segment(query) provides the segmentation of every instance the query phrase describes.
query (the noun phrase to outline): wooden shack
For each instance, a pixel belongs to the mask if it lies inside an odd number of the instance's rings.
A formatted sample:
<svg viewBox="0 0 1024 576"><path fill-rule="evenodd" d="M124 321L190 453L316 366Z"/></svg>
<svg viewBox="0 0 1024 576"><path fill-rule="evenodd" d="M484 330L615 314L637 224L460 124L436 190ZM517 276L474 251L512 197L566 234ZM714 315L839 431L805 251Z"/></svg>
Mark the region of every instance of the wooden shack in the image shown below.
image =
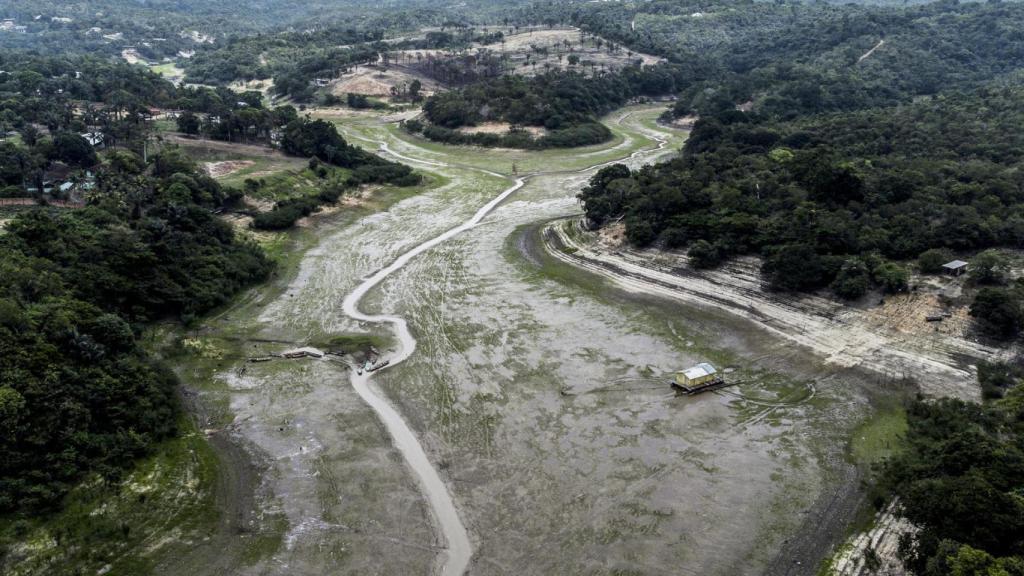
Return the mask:
<svg viewBox="0 0 1024 576"><path fill-rule="evenodd" d="M708 363L700 363L690 368L676 373L673 385L688 394L692 394L709 389L719 387L725 383L715 367Z"/></svg>

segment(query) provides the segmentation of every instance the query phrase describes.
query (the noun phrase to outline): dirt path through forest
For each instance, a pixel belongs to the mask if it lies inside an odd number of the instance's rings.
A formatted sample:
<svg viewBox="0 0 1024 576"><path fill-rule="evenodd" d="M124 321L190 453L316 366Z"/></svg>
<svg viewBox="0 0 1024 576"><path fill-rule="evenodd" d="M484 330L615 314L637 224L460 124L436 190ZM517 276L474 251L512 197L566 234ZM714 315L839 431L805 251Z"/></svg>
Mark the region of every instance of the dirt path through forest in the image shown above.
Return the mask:
<svg viewBox="0 0 1024 576"><path fill-rule="evenodd" d="M885 39L880 39L878 43L864 54L858 58L857 63L859 63L871 56L873 53L885 44Z"/></svg>

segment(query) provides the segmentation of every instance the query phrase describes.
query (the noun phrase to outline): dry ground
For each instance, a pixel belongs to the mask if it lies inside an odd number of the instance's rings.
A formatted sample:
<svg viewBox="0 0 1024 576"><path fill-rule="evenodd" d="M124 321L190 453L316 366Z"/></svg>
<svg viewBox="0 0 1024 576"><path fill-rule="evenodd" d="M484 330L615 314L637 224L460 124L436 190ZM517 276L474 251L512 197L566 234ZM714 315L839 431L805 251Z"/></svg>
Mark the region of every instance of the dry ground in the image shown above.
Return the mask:
<svg viewBox="0 0 1024 576"><path fill-rule="evenodd" d="M232 82L228 87L236 92L253 91L257 91L263 93L264 95L268 94L273 85L273 79L264 79L260 80L240 81Z"/></svg>
<svg viewBox="0 0 1024 576"><path fill-rule="evenodd" d="M646 54L633 52L623 48L614 53L608 51L608 43L604 42L600 49L592 36L584 39L578 29L557 29L553 30L539 30L506 36L504 44L493 44L486 48L496 51L503 51L510 54L510 58L517 66L516 72L522 74L531 74L535 71L542 72L547 68L558 69L568 69L568 54L578 55L581 61L577 68L589 68L591 63L597 67L612 68L620 68L639 59L645 65L651 65L660 62L661 58ZM533 52L533 48L548 48L548 53L545 57ZM526 60L527 54L532 54L528 64ZM567 40L570 46L564 45Z"/></svg>
<svg viewBox="0 0 1024 576"><path fill-rule="evenodd" d="M506 122L486 122L475 126L469 126L458 128L457 131L469 134L481 133L498 134L506 134L510 132L512 125ZM523 126L522 129L528 132L532 137L537 138L546 135L547 130L542 127L534 126Z"/></svg>
<svg viewBox="0 0 1024 576"><path fill-rule="evenodd" d="M242 169L253 165L254 161L242 160L227 160L229 161L203 162L203 168L212 178L220 178L229 175Z"/></svg>
<svg viewBox="0 0 1024 576"><path fill-rule="evenodd" d="M421 93L427 97L443 88L435 81L404 68L400 70L393 68L386 69L382 66L359 66L354 68L352 72L345 74L331 85L330 89L331 93L340 96L351 93L382 98L390 98L392 87L399 87L410 84L414 80L419 80L422 85Z"/></svg>
<svg viewBox="0 0 1024 576"><path fill-rule="evenodd" d="M192 138L176 133L164 133L163 138L165 143L174 144L188 149L213 152L222 152L235 153L239 155L269 158L296 159L286 155L278 150L262 145L238 143L214 140Z"/></svg>

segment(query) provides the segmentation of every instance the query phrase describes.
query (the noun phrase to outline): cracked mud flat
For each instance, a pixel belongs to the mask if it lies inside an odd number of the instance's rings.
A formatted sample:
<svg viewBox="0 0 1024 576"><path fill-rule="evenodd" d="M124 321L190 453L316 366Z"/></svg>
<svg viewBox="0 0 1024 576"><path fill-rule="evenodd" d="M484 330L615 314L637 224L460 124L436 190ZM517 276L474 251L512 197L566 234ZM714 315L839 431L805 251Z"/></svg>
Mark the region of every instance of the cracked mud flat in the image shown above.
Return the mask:
<svg viewBox="0 0 1024 576"><path fill-rule="evenodd" d="M564 171L533 177L479 224L421 254L385 278L358 303L361 312L404 318L416 342L415 352L402 363L376 374L368 385L388 399L412 429L454 501L472 544L469 574L760 574L778 563L778 550L850 481L843 457L848 431L870 410L862 373L826 365L746 322L659 300L621 297L620 290L556 277L573 273L525 258L513 246L524 227L579 212L574 195L593 172L578 169L638 153L629 163L637 165L663 157L681 144L682 134L666 134L672 145L655 152L653 109L634 109L607 119L621 135L606 151L524 153L432 147L367 118L343 119L341 126L350 140L375 150L381 141L416 167L442 175L447 183L328 235L308 254L284 295L239 325L251 338L297 343L340 332L390 333L387 325L352 320L341 303L358 285L414 247L470 219L479 208L511 185L511 180L468 166L503 171L515 157L521 172ZM347 366L333 359L229 366L220 377L229 394L233 434L268 462L256 518L282 518L285 525L280 545L262 561L232 571L250 574L431 574L441 570L446 545L418 483L380 421L352 387ZM675 396L664 383L669 372L705 359L730 369L739 386L693 398ZM813 562L802 563L778 573L814 574ZM271 344L253 342L253 351L269 351Z"/></svg>

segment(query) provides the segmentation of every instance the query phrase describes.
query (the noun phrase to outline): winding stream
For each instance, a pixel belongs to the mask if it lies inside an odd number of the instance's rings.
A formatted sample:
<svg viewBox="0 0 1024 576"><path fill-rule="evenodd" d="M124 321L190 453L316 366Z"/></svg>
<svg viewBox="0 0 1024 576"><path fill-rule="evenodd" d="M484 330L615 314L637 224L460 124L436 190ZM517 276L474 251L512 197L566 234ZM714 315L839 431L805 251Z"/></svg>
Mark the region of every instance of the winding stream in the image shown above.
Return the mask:
<svg viewBox="0 0 1024 576"><path fill-rule="evenodd" d="M468 535L446 486L424 451L415 434L397 411L368 385L372 373L351 372L351 381L355 390L376 412L394 440L395 445L415 473L437 520L447 543L447 558L444 564L443 574L447 576L463 575L472 554L472 548ZM524 179L519 177L514 184L478 210L470 220L408 251L387 267L382 269L360 284L343 302L343 312L351 318L365 322L386 323L392 325L399 344L398 352L390 359L390 366L396 365L409 357L415 349L416 341L410 332L406 320L397 316L364 314L357 306L367 292L420 254L475 226L500 203L524 185Z"/></svg>
<svg viewBox="0 0 1024 576"><path fill-rule="evenodd" d="M415 474L438 523L447 545L442 574L446 576L460 576L465 572L473 553L469 536L447 487L425 452L416 435L396 409L380 394L369 385L373 373L352 371L350 375L352 386L363 400L375 411L393 439L394 444ZM513 184L483 206L466 222L409 250L388 266L379 270L356 287L343 301L343 313L354 320L391 325L398 342L398 350L389 359L388 367L394 367L410 357L416 348L416 341L410 331L406 320L400 316L367 314L359 310L359 304L368 292L419 255L476 226L500 204L522 187L536 173L517 178ZM379 142L381 151L401 160L435 166L447 166L447 164L410 157L391 150L385 142ZM658 143L657 147L638 150L630 155L629 159L659 152L669 143L667 138L651 135ZM623 161L618 159L592 165L572 172L582 173ZM503 175L480 168L471 168L480 172L499 177ZM551 175L558 172L542 172Z"/></svg>
<svg viewBox="0 0 1024 576"><path fill-rule="evenodd" d="M252 447L260 484L253 489L252 515L226 523L222 535L167 561L157 574L217 576L224 573L318 576L329 573L394 575L483 573L494 575L634 572L710 576L775 574L771 566L793 567L794 554L775 554L805 524L813 528L815 545L797 558L810 567L828 543L821 525L835 516L835 461L841 461L848 432L866 405L853 378L819 363L737 319L648 298L647 291L613 290L553 259L542 258L542 223L580 213L575 195L597 169L620 161L632 169L667 156L686 136L651 123L661 108L637 106L604 119L622 140L608 146L566 151L528 152L432 146L403 136L383 117L346 118L338 127L360 146L431 173L420 190L386 192L317 237L279 296L253 302L216 322L213 338L248 334L247 350L256 355L283 345L371 331L393 335L386 369L361 374L332 361L230 365L215 376L233 421L228 433L243 447ZM733 367L745 383L731 394L682 399L656 385L630 385L702 360ZM814 383L814 402L785 402L807 383ZM824 517L806 513L821 500ZM254 545L266 549L250 561ZM813 576L809 568L790 575Z"/></svg>

